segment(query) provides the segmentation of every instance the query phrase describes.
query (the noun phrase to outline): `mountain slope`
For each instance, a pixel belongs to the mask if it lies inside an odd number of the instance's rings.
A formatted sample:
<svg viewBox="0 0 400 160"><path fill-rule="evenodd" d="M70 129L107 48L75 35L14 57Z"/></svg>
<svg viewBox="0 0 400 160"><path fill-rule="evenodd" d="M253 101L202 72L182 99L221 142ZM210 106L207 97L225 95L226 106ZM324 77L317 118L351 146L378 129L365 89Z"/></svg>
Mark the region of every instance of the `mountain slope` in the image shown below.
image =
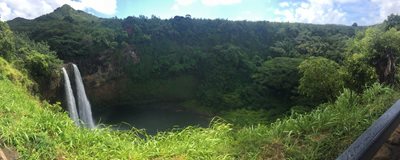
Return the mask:
<svg viewBox="0 0 400 160"><path fill-rule="evenodd" d="M54 20L59 20L76 21L80 22L89 21L94 21L92 22L100 21L100 19L93 15L87 13L83 11L73 9L71 6L67 5L63 5L55 10L51 13L46 15L41 16L35 20L41 21Z"/></svg>
<svg viewBox="0 0 400 160"><path fill-rule="evenodd" d="M263 61L282 56L298 58L305 58L311 56L320 56L329 58L340 63L344 60L346 41L355 35L356 31L363 28L337 25L320 25L291 23L257 22L199 19L178 16L165 20L154 17L148 18L143 16L120 19L103 19L94 17L81 11L77 11L68 6L64 6L51 13L27 22L9 21L12 30L16 32L25 32L34 40L47 42L60 58L68 62L76 63L82 71L90 98L96 106L110 106L120 103L133 105L160 101L177 102L198 101L201 105L218 110L222 108L286 108L296 101L292 99L281 99L275 104L269 103L264 100L266 96L258 92L252 76Z"/></svg>

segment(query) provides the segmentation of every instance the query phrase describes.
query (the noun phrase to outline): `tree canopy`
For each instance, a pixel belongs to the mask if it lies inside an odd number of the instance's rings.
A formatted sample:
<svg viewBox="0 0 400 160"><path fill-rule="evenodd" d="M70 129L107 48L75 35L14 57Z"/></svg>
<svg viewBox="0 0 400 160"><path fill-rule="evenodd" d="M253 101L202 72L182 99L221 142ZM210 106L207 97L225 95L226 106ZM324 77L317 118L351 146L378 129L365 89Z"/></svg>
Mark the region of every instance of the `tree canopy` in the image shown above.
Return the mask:
<svg viewBox="0 0 400 160"><path fill-rule="evenodd" d="M25 34L35 41L44 41L55 51L58 57L66 61L77 63L84 75L96 74L101 71L101 79L106 82L124 77L128 78L124 92L137 94L139 96L128 96L132 94L122 94L122 99L137 102L143 101L140 95L148 95L153 99L165 97L165 95L158 95L147 90L138 90L134 85L150 88L156 86L155 82L148 80L173 81L177 77L188 76L192 77L190 83L196 86L196 94L185 94L207 106L218 108L235 108L242 107L267 108L269 98L265 96L273 92L282 98L281 102L286 102L299 94L297 90L301 74L298 74L298 66L302 60L312 56L324 57L342 65L346 57L347 42L363 27L335 25L320 25L296 23L279 23L264 21L255 22L241 21L198 19L187 16L179 16L169 19L161 19L155 16L150 17L142 16L120 19L116 18L102 19L80 11L75 10L67 6L63 6L54 12L32 20L16 19L8 22L13 31ZM43 56L29 59L30 64L45 65L38 63ZM181 100L179 96L174 100Z"/></svg>
<svg viewBox="0 0 400 160"><path fill-rule="evenodd" d="M311 98L315 102L323 102L329 100L333 100L342 90L344 85L343 72L340 68L339 64L331 60L325 58L319 57L312 57L307 59L300 64L299 67L300 72L302 75L299 82L299 92L303 95Z"/></svg>
<svg viewBox="0 0 400 160"><path fill-rule="evenodd" d="M270 60L265 61L261 66L257 68L257 71L253 74L253 78L256 84L262 89L269 94L275 95L279 97L283 97L287 99L298 94L297 89L299 82L300 76L299 72L298 67L303 60L304 59L298 58L278 57Z"/></svg>

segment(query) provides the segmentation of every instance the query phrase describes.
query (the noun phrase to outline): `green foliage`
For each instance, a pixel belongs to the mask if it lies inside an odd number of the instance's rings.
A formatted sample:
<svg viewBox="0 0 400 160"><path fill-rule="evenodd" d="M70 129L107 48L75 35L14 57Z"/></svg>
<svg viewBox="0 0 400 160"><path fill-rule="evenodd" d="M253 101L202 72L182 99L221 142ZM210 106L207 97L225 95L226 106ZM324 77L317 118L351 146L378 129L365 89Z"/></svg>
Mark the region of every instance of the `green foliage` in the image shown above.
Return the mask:
<svg viewBox="0 0 400 160"><path fill-rule="evenodd" d="M54 72L58 70L59 70L61 62L55 55L49 54L42 54L34 50L27 54L24 60L25 66L25 68L29 70L31 75L36 79L43 77L49 77L53 76Z"/></svg>
<svg viewBox="0 0 400 160"><path fill-rule="evenodd" d="M386 31L387 30L388 30L392 28L394 28L398 30L400 29L400 16L396 14L397 15L393 14L390 14L392 15L389 15L387 19L384 22Z"/></svg>
<svg viewBox="0 0 400 160"><path fill-rule="evenodd" d="M354 35L355 31L355 28L342 28L342 26L328 25L323 26L315 25L310 26L298 24L292 24L285 26L282 23L279 29L277 37L274 43L270 45L271 47L269 48L273 55L279 56L298 57L319 56L328 58L337 61L341 61L343 58L343 52L345 48L345 44L349 37Z"/></svg>
<svg viewBox="0 0 400 160"><path fill-rule="evenodd" d="M273 119L270 116L269 112L264 110L257 110L239 109L235 109L237 110L226 111L222 112L221 117L228 122L235 125L236 127L240 127L256 125L261 124L268 124Z"/></svg>
<svg viewBox="0 0 400 160"><path fill-rule="evenodd" d="M279 120L269 125L264 125L270 116L270 111L235 110L224 115L231 122L235 123L234 126L218 120L214 121L208 128L189 127L179 131L161 132L154 136L150 136L142 131L134 129L127 131L114 131L108 128L99 128L92 130L76 127L66 113L62 112L59 105L51 105L45 102L40 102L18 84L22 78L9 78L16 83L12 83L8 78L22 76L19 72L5 61L0 58L0 75L8 77L7 79L0 79L0 135L3 145L14 148L21 159L56 159L60 158L67 159L263 159L272 157L294 159L313 159L334 158L341 152L382 113L389 107L398 96L392 89L383 87L376 83L359 95L346 90L338 97L335 103L322 105L312 112L304 114L294 113L290 116Z"/></svg>
<svg viewBox="0 0 400 160"><path fill-rule="evenodd" d="M392 28L387 31L383 31L376 28L368 28L365 32L365 34L359 34L354 40L348 49L351 54L357 53L359 54L363 54L368 61L370 65L374 67L377 74L380 83L390 84L394 84L396 81L396 61L400 54L400 48L398 44L400 44L400 32L393 28Z"/></svg>
<svg viewBox="0 0 400 160"><path fill-rule="evenodd" d="M129 17L123 20L117 19L101 19L64 5L55 12L30 21L19 19L9 22L16 31L24 32L37 41L46 41L57 53L51 51L46 43L32 41L22 34L13 35L6 24L0 22L0 54L12 63L12 65L0 57L0 142L15 149L22 159L265 159L269 158L284 159L333 159L340 153L380 115L388 108L399 95L391 89L378 84L372 84L375 80L372 68L365 63L373 64L382 82L382 75L391 74L395 77L395 61L399 53L400 33L393 28L385 32L370 28L364 33L357 34L355 40L349 43L347 58L344 54L346 40L353 35L356 27L280 23L193 19L188 16L164 20L154 17ZM89 72L104 64L123 68L127 78L116 82L123 82L119 89L125 96L117 100L131 101L140 100L184 100L196 98L202 103L197 105L213 106L217 110L232 109L221 114L231 124L218 120L212 122L208 128L188 127L184 129L167 132L161 132L154 136L149 136L143 131L135 129L128 131L116 131L106 127L92 130L76 127L73 123L57 104L51 105L32 96L21 86L30 87L32 83L25 74L15 69L13 65L26 72L37 81L44 77L51 77L61 64L55 54L67 60L97 62L93 65L87 64L82 71ZM265 96L265 89L287 100L296 95L297 86L299 92L316 104L330 99L332 103L320 104L318 108L308 113L308 107L295 107L291 115L270 124L265 124L289 109L285 107L270 107L278 99ZM359 92L343 89L346 79L346 85ZM237 109L244 108L268 108L268 110ZM344 58L344 69L339 66ZM309 58L303 61L303 57L322 56Z"/></svg>
<svg viewBox="0 0 400 160"><path fill-rule="evenodd" d="M5 57L5 58L10 59L12 55L11 55L15 50L14 40L14 36L8 25L5 23L0 21L0 56Z"/></svg>
<svg viewBox="0 0 400 160"><path fill-rule="evenodd" d="M299 93L312 99L314 103L317 102L323 102L327 100L332 100L342 91L344 83L343 72L340 67L337 63L331 60L325 58L319 57L312 57L305 60L299 65L299 69L302 76L299 83Z"/></svg>
<svg viewBox="0 0 400 160"><path fill-rule="evenodd" d="M15 149L21 159L160 159L264 159L273 157L281 159L331 159L336 157L380 115L390 106L399 95L391 89L377 84L365 90L363 94L358 95L346 90L339 96L335 103L322 105L312 112L305 114L295 113L288 117L279 120L269 125L252 123L255 118L263 121L263 112L240 110L230 113L228 117L246 117L242 123L239 118L235 120L239 124L243 123L245 127L236 126L217 120L212 123L209 128L189 127L179 131L161 132L154 136L147 135L142 131L134 129L127 131L114 131L108 128L99 128L92 130L76 127L65 112L61 112L60 105L50 105L31 96L21 87L12 83L8 80L0 80L0 96L3 100L0 104L0 135L2 144Z"/></svg>
<svg viewBox="0 0 400 160"><path fill-rule="evenodd" d="M21 33L25 33L29 35L29 37L36 41L46 41L51 47L51 49L56 50L59 58L66 59L70 59L73 57L87 57L104 53L104 51L113 51L120 44L126 35L126 33L122 31L119 21L115 23L114 19L109 19L105 25L103 20L82 11L78 11L67 5L65 5L55 10L53 13L39 17L33 21L23 20L19 19L8 22L14 31Z"/></svg>
<svg viewBox="0 0 400 160"><path fill-rule="evenodd" d="M223 108L231 108L240 107L244 105L243 100L241 98L245 85L251 82L250 76L253 71L255 67L248 55L244 53L241 49L235 46L231 45L223 45L221 46L215 46L212 51L208 54L206 58L201 61L200 64L203 68L200 68L200 77L202 81L199 90L199 97L201 97L202 101L209 106L217 106Z"/></svg>
<svg viewBox="0 0 400 160"><path fill-rule="evenodd" d="M271 95L275 95L279 97L288 99L293 96L297 96L297 88L299 84L300 75L298 69L299 64L303 61L303 59L297 58L278 57L270 60L265 61L261 66L257 68L257 70L253 76L254 81L258 84L258 88L262 89Z"/></svg>
<svg viewBox="0 0 400 160"><path fill-rule="evenodd" d="M400 55L400 32L395 29L390 29L374 39L374 40L371 45L372 49L372 52L368 55L372 57L372 63L375 64L377 73L378 73L380 82L384 83L393 84L395 81L394 76L395 78L396 61L397 59Z"/></svg>
<svg viewBox="0 0 400 160"><path fill-rule="evenodd" d="M367 87L371 85L376 82L377 82L377 76L375 72L374 68L369 65L367 60L364 54L358 53L357 53L349 55L345 60L344 63L344 68L346 69L345 82L345 86L350 89L357 92L361 92Z"/></svg>
<svg viewBox="0 0 400 160"><path fill-rule="evenodd" d="M334 103L323 104L313 111L306 114L293 113L290 117L278 120L270 125L259 125L251 127L245 127L239 130L235 136L237 145L234 151L238 152L242 159L249 159L249 157L263 159L271 158L282 159L334 159L350 145L365 129L371 125L374 120L390 107L397 98L398 94L391 89L375 83L373 86L367 89L361 94L356 94L347 89L340 95ZM238 146L247 146L245 149ZM254 146L263 146L261 149Z"/></svg>
<svg viewBox="0 0 400 160"><path fill-rule="evenodd" d="M100 20L96 17L90 14L86 13L82 11L75 11L71 6L67 5L64 5L59 8L56 9L53 14L48 14L40 17L40 18L37 19L41 21L50 20L54 20L54 19L67 21L72 22L94 21L98 21Z"/></svg>
<svg viewBox="0 0 400 160"><path fill-rule="evenodd" d="M387 55L392 55L398 56L400 53L400 47L398 47L398 45L400 41L400 32L395 29L391 29L385 32L383 32L378 30L376 31L372 31L371 30L372 34L367 34L366 37L372 39L371 44L365 46L368 47L372 47L368 49L371 51L369 53L372 59L381 58ZM372 37L367 37L370 36Z"/></svg>
<svg viewBox="0 0 400 160"><path fill-rule="evenodd" d="M48 44L41 42L37 43L29 39L26 35L22 34L15 34L9 30L8 26L5 22L0 22L0 33L2 38L0 40L0 46L3 45L3 48L0 47L0 50L3 51L0 56L4 58L25 74L29 75L35 83L39 83L39 86L31 84L29 84L29 88L36 91L39 89L43 93L46 87L48 89L55 79L59 78L59 68L61 67L62 61L58 59L55 52L50 50Z"/></svg>
<svg viewBox="0 0 400 160"><path fill-rule="evenodd" d="M327 57L340 62L343 58L346 40L355 34L355 27L335 25L318 25L291 23L256 22L200 19L178 16L165 20L153 16L148 18L144 16L135 17L102 19L90 15L67 6L63 6L54 12L30 21L18 19L7 22L15 32L24 32L35 41L46 41L61 59L77 63L83 73L95 73L98 69L105 70L112 69L115 73L109 74L105 73L103 79L107 80L121 78L117 76L130 77L127 86L132 82L138 85L148 85L148 79L171 79L177 76L193 76L198 82L196 86L199 92L195 99L207 106L217 108L234 108L246 106L265 108L265 102L254 97L262 97L266 96L257 92L257 86L253 86L254 81L251 77L259 65L269 57L273 58L285 56L305 58L312 55ZM135 101L142 101L140 97ZM290 97L292 93L285 94ZM286 92L286 87L281 93Z"/></svg>
<svg viewBox="0 0 400 160"><path fill-rule="evenodd" d="M35 98L31 96L23 89L13 84L6 80L0 80L0 97L2 97L2 103L0 103L0 134L1 140L6 144L0 144L14 148L18 153L19 158L24 159L55 159L59 158L68 159L152 159L156 158L165 159L172 159L176 158L191 159L201 158L208 159L232 159L229 153L227 152L228 146L232 140L229 135L231 131L230 125L217 122L208 128L200 128L190 127L180 131L160 133L152 137L145 134L145 139L140 138L141 131L134 129L128 132L118 131L113 131L108 128L99 128L92 130L76 127L65 112L60 112L60 106L41 103Z"/></svg>
<svg viewBox="0 0 400 160"><path fill-rule="evenodd" d="M32 89L35 87L33 82L23 73L16 69L10 64L7 61L0 57L0 80L8 79L9 80L18 85L20 85L28 89Z"/></svg>

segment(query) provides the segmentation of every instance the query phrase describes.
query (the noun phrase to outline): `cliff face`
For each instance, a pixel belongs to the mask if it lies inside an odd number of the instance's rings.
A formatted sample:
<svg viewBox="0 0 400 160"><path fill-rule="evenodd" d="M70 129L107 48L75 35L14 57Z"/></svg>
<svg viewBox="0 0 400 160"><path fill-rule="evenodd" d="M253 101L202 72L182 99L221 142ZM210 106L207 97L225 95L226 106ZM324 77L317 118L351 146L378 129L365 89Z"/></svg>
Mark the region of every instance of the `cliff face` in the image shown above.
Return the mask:
<svg viewBox="0 0 400 160"><path fill-rule="evenodd" d="M118 103L119 99L123 93L122 94L123 89L127 84L129 79L124 71L124 68L127 63L134 62L138 62L138 57L131 56L132 51L131 47L127 47L118 51L121 56L120 57L112 56L118 53L110 53L113 52L109 50L101 54L103 56L80 59L71 59L72 63L76 63L80 69L82 73L83 80L85 84L86 91L90 99L94 106L104 105L108 105Z"/></svg>
<svg viewBox="0 0 400 160"><path fill-rule="evenodd" d="M101 53L105 56L81 59L72 59L72 63L77 64L81 72L85 86L86 92L94 107L98 107L98 109L107 108L107 106L128 105L135 105L158 102L184 101L195 97L198 81L194 76L186 74L173 76L173 77L154 79L134 80L128 72L129 68L136 67L133 65L141 63L140 56L134 52L133 47L127 47L116 53ZM112 56L116 54L120 56ZM62 87L62 85L57 86Z"/></svg>

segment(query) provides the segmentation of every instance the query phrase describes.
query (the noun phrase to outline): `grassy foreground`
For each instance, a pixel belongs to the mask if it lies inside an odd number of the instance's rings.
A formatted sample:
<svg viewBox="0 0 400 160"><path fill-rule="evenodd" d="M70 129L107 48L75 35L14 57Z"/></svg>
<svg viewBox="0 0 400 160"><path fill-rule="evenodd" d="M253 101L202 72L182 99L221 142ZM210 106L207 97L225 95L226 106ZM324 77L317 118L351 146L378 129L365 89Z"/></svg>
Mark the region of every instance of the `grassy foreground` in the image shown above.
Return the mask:
<svg viewBox="0 0 400 160"><path fill-rule="evenodd" d="M358 95L346 90L338 97L337 101L331 104L324 104L308 114L300 114L294 113L290 116L267 125L259 125L243 127L236 127L221 120L214 121L209 128L203 128L189 127L180 131L163 132L155 136L146 136L146 138L139 138L139 134L146 134L141 131L133 130L129 132L113 131L107 128L102 128L91 130L76 127L65 112L57 105L52 105L40 101L29 93L23 86L0 75L0 147L9 147L17 151L20 159L219 159L264 159L268 158L277 159L333 159L339 154L378 117L393 104L398 95L394 90L377 85L373 85L362 94Z"/></svg>

